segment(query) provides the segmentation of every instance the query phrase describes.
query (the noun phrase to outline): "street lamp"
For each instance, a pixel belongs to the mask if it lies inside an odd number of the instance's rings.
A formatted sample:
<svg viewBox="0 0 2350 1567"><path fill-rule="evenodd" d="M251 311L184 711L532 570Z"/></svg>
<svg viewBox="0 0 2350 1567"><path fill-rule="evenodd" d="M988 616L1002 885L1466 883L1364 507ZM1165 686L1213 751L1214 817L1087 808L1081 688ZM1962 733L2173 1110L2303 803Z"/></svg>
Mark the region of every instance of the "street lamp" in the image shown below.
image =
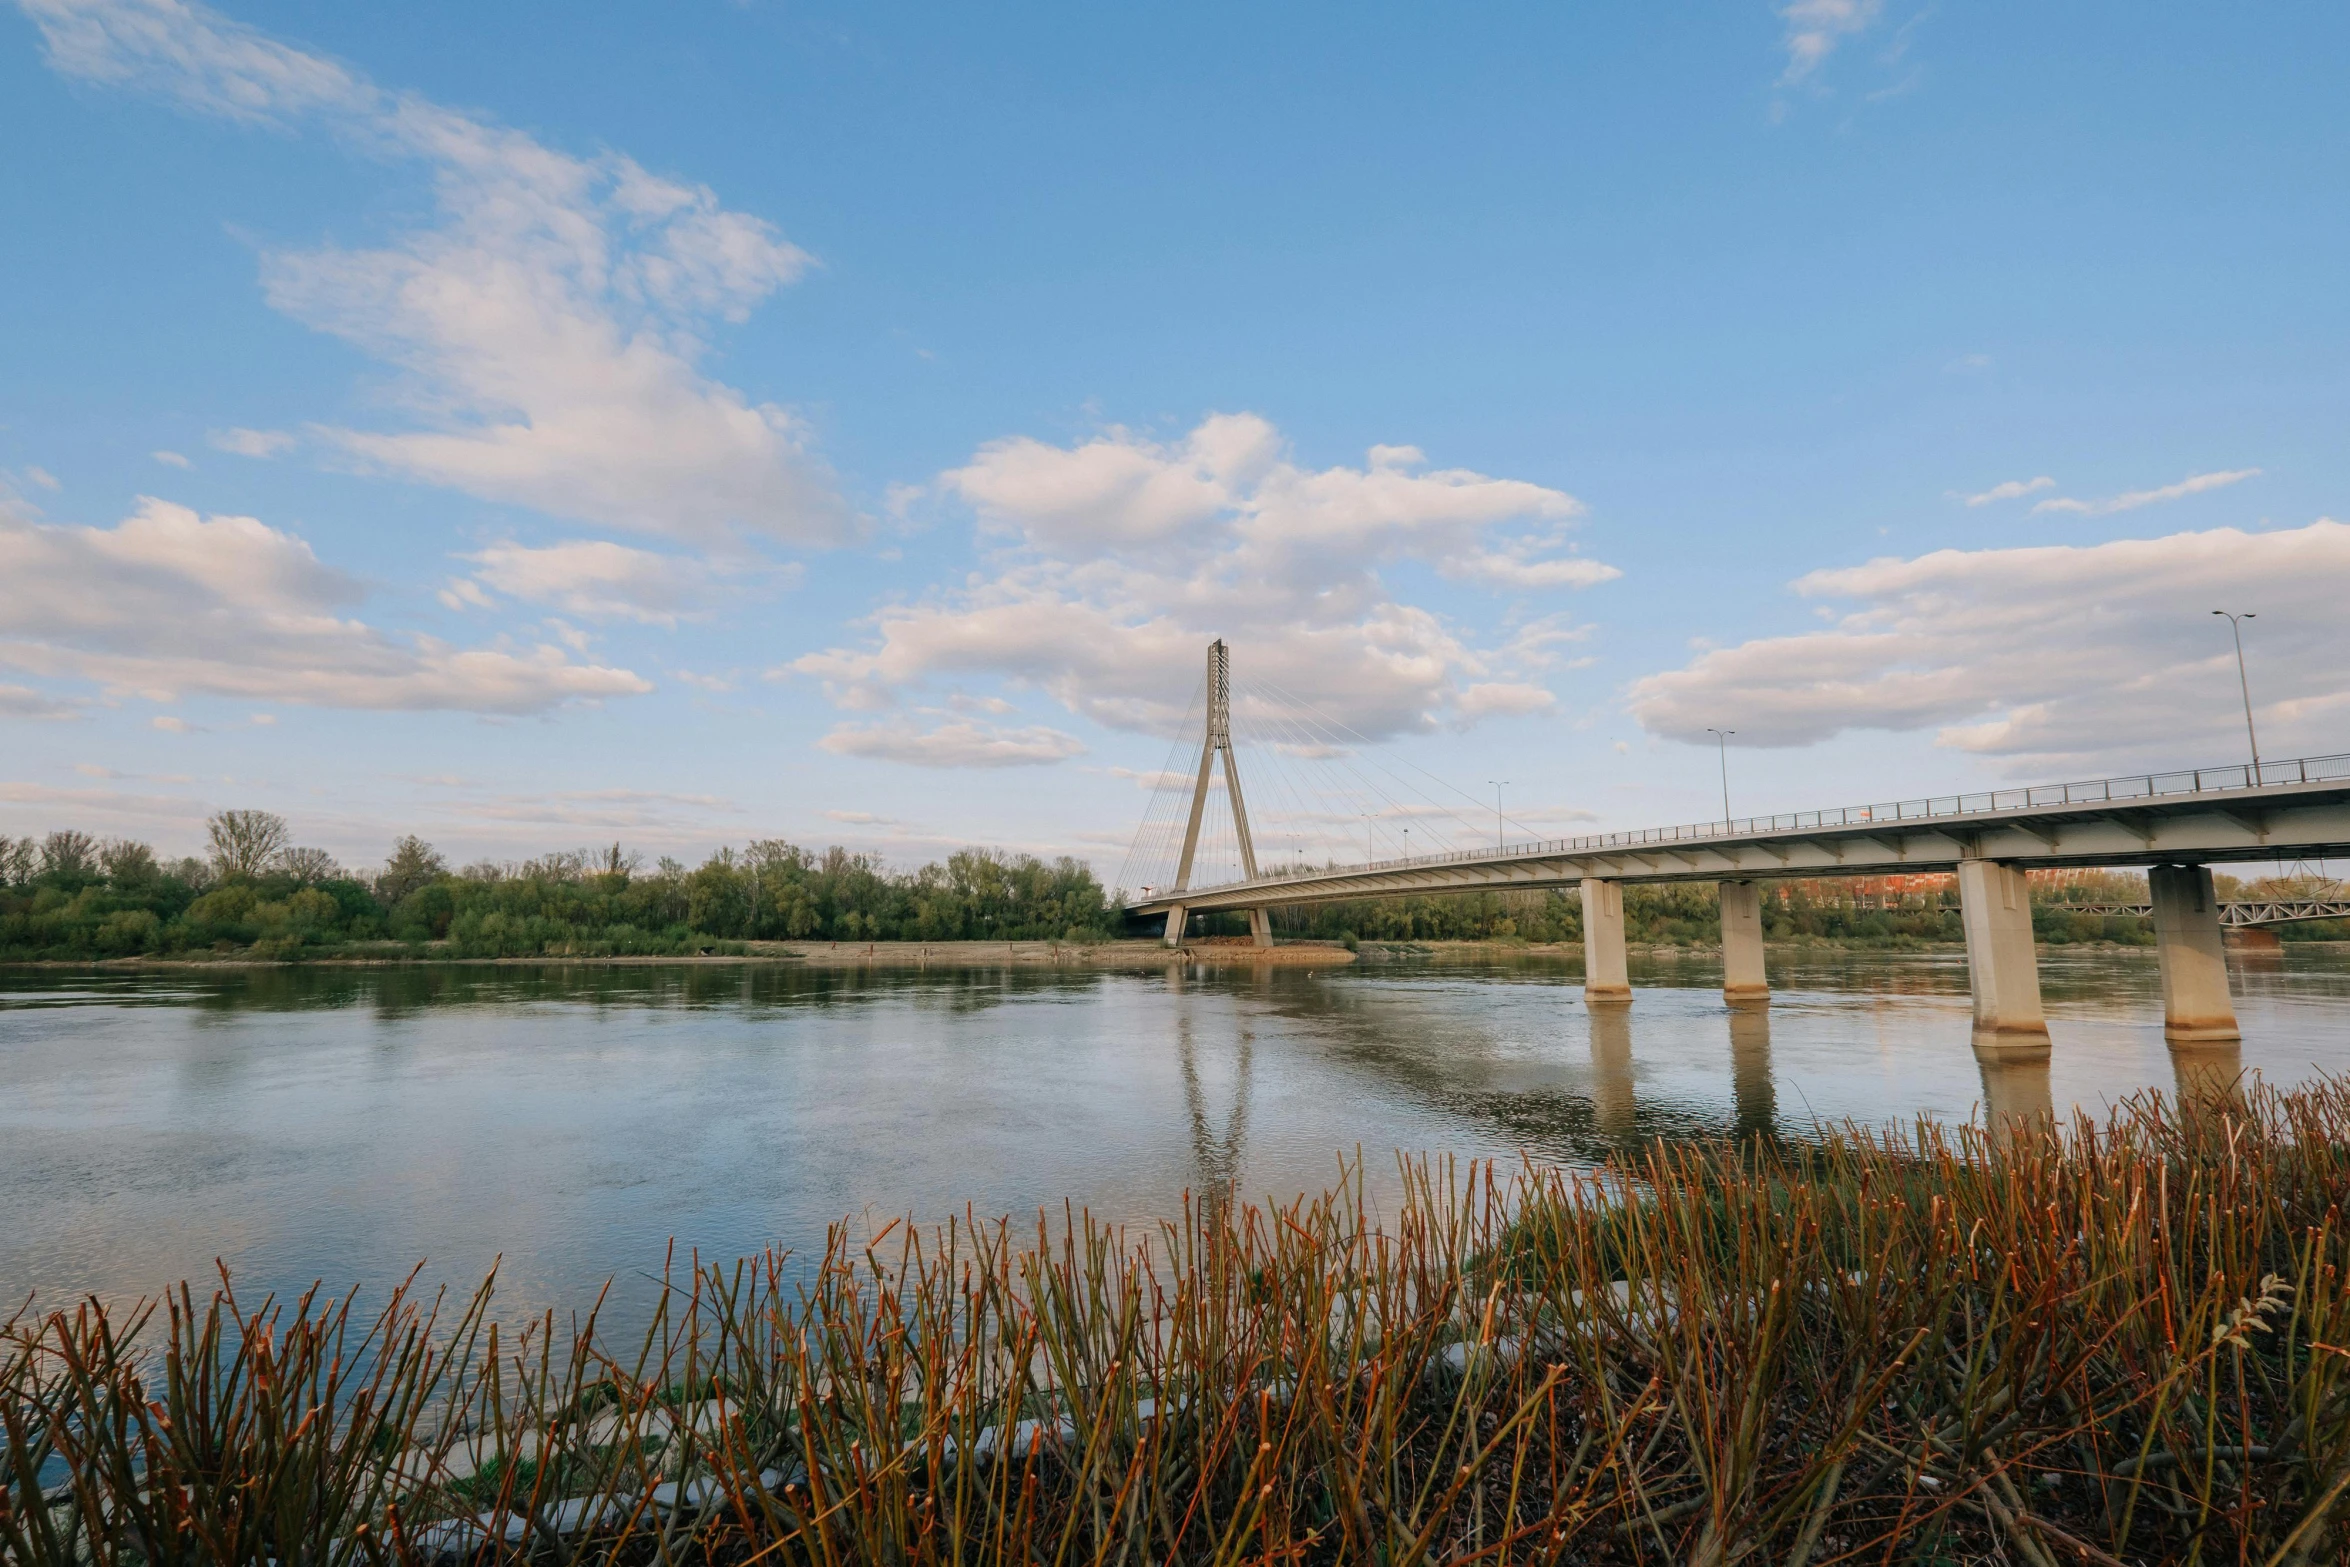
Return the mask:
<svg viewBox="0 0 2350 1567"><path fill-rule="evenodd" d="M1726 766L1726 738L1737 732L1708 726L1707 731L1716 735L1721 775L1725 830L1729 826L1731 815Z"/></svg>
<svg viewBox="0 0 2350 1567"><path fill-rule="evenodd" d="M2256 618L2256 612L2230 612L2216 609L2210 613L2230 619L2239 668L2240 688L2242 693L2253 772L2251 782L2258 785L2260 765L2241 636L2240 621Z"/></svg>
<svg viewBox="0 0 2350 1567"><path fill-rule="evenodd" d="M1503 848L1503 815L1501 790L1510 780L1486 780L1496 791L1496 844L1497 852Z"/></svg>

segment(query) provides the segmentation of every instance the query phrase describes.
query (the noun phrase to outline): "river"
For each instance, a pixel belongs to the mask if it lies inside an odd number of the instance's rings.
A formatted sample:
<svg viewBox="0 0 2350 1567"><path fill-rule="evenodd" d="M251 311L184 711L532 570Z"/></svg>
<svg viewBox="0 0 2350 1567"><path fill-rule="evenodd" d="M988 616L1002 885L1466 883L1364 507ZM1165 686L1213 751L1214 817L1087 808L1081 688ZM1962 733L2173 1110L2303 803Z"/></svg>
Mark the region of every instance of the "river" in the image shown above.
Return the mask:
<svg viewBox="0 0 2350 1567"><path fill-rule="evenodd" d="M500 1257L500 1314L585 1305L610 1278L622 1313L641 1311L670 1243L710 1258L820 1246L828 1224L1084 1210L1137 1224L1180 1210L1184 1194L1231 1181L1252 1199L1324 1188L1359 1148L1376 1183L1404 1152L1592 1162L1629 1139L1767 1129L1797 1137L1823 1122L1978 1116L1987 1096L2097 1107L2144 1088L2173 1091L2180 1070L2162 1040L2152 952L2080 949L2043 956L2054 1049L2046 1074L1986 1074L1971 1055L1964 964L1960 954L1772 953L1775 998L1767 1010L1725 1008L1703 959L1636 962L1633 1006L1587 1012L1572 970L1554 962L1388 963L1338 969L830 971L777 966L196 969L123 974L0 968L0 1315L33 1294L49 1305L89 1292L119 1302L227 1264L243 1293L360 1285L373 1297L421 1262L429 1279L470 1285ZM2235 965L2244 1068L2279 1084L2350 1070L2350 951L2291 949Z"/></svg>

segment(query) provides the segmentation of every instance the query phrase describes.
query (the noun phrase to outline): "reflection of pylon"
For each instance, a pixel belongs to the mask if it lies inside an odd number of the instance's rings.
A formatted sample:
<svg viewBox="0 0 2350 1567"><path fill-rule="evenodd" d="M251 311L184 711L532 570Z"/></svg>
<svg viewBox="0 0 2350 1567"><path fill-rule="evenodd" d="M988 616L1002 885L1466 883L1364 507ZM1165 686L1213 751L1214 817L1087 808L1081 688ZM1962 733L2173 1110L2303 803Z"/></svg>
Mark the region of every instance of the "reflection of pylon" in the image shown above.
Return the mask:
<svg viewBox="0 0 2350 1567"><path fill-rule="evenodd" d="M1230 732L1230 681L1228 648L1220 638L1207 649L1206 682L1206 727L1188 822L1172 891L1179 895L1188 888L1215 761L1221 754L1243 875L1253 882L1258 873ZM1166 945L1179 946L1184 933L1187 910L1179 901L1169 909L1165 931ZM1268 911L1258 908L1249 910L1251 932L1258 946L1272 946Z"/></svg>

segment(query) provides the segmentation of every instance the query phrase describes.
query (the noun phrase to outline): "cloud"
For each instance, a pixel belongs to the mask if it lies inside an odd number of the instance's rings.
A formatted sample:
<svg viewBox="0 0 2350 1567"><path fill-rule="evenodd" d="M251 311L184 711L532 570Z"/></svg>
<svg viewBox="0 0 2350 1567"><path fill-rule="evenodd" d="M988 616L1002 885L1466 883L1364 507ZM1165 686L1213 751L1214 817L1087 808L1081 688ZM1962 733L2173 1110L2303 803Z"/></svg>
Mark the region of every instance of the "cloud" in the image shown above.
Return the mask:
<svg viewBox="0 0 2350 1567"><path fill-rule="evenodd" d="M725 209L710 189L663 179L616 152L577 158L491 122L376 86L352 70L181 0L25 0L56 70L75 78L156 93L196 111L252 124L332 129L370 157L420 161L431 173L441 221L378 249L275 250L263 258L264 293L274 307L398 367L408 428L312 427L308 434L350 465L612 527L710 543L739 529L772 540L813 545L842 538L853 520L798 416L709 378L697 367L711 326L737 320L812 263L762 219ZM283 447L277 435L230 430L227 448L260 457Z"/></svg>
<svg viewBox="0 0 2350 1567"><path fill-rule="evenodd" d="M1558 489L1455 469L1431 469L1411 446L1374 446L1363 466L1311 470L1294 463L1277 429L1256 414L1212 415L1178 441L1158 442L1119 428L1066 448L1023 437L994 442L939 479L938 489L973 506L983 542L998 545L989 573L873 616L873 642L804 656L791 669L823 680L840 706L880 710L931 679L985 674L1044 691L1071 711L1112 727L1167 733L1180 721L1209 640L1222 635L1234 646L1237 701L1277 686L1370 738L1421 729L1464 713L1457 706L1466 685L1537 661L1470 647L1434 612L1397 600L1380 569L1415 562L1457 578L1520 589L1586 587L1617 574L1598 562L1550 554L1583 507Z"/></svg>
<svg viewBox="0 0 2350 1567"><path fill-rule="evenodd" d="M2055 482L2051 476L2039 476L2028 480L2014 480L2004 481L1983 492L1964 496L1964 504L1971 508L2019 498L2046 488L2054 488Z"/></svg>
<svg viewBox="0 0 2350 1567"><path fill-rule="evenodd" d="M1076 737L1045 726L1010 728L959 718L925 729L904 719L866 725L842 724L818 742L822 748L840 755L881 759L911 765L941 768L998 767L1052 764L1083 752L1084 746Z"/></svg>
<svg viewBox="0 0 2350 1567"><path fill-rule="evenodd" d="M46 490L55 491L61 487L60 482L55 476L39 466L28 466L25 470L25 478L33 484Z"/></svg>
<svg viewBox="0 0 2350 1567"><path fill-rule="evenodd" d="M2096 500L2057 497L2039 502L2033 508L2034 513L2069 513L2087 516L2104 516L2178 499L2235 484L2259 475L2263 470L2251 469L2214 472L2192 476L2176 483L2151 489L2128 492Z"/></svg>
<svg viewBox="0 0 2350 1567"><path fill-rule="evenodd" d="M158 715L150 718L150 726L159 731L176 734L188 734L206 731L182 718L174 715Z"/></svg>
<svg viewBox="0 0 2350 1567"><path fill-rule="evenodd" d="M243 428L210 432L206 440L216 449L236 455L259 459L271 458L296 445L296 437L284 431L265 431Z"/></svg>
<svg viewBox="0 0 2350 1567"><path fill-rule="evenodd" d="M1853 730L1934 731L1938 744L2031 766L2097 769L2195 764L2232 755L2242 736L2232 645L2209 612L2216 604L2258 603L2262 616L2248 650L2264 741L2278 755L2341 749L2341 723L2350 706L2339 679L2342 584L2350 581L2350 526L2323 518L2302 528L2259 533L2222 529L2097 544L1933 553L1808 574L1793 585L1799 594L1847 606L1830 627L1705 652L1680 669L1647 676L1629 688L1630 710L1649 731L1699 742L1708 724L1734 723L1744 744L1798 747Z"/></svg>
<svg viewBox="0 0 2350 1567"><path fill-rule="evenodd" d="M481 567L474 577L453 584L440 595L447 607L489 607L488 590L591 619L622 619L674 627L710 590L706 568L696 560L650 552L603 541L575 540L537 548L505 541L464 557Z"/></svg>
<svg viewBox="0 0 2350 1567"><path fill-rule="evenodd" d="M1777 11L1785 26L1783 42L1788 56L1781 85L1795 85L1811 78L1844 40L1862 32L1875 23L1882 11L1881 0L1792 0Z"/></svg>
<svg viewBox="0 0 2350 1567"><path fill-rule="evenodd" d="M0 513L0 664L51 678L81 679L162 702L189 693L366 709L451 709L495 713L539 712L566 702L645 692L651 685L627 670L575 663L553 646L459 648L429 637L395 638L341 612L363 596L359 583L319 561L307 543L248 516L201 516L184 506L143 497L133 515L111 529L52 526Z"/></svg>
<svg viewBox="0 0 2350 1567"><path fill-rule="evenodd" d="M45 720L68 719L82 716L78 704L56 700L30 688L12 684L0 684L0 718Z"/></svg>
<svg viewBox="0 0 2350 1567"><path fill-rule="evenodd" d="M192 461L183 454L168 450L158 450L151 453L152 460L175 469L186 470L192 468Z"/></svg>
<svg viewBox="0 0 2350 1567"><path fill-rule="evenodd" d="M1521 716L1556 711L1556 697L1544 687L1524 683L1504 682L1486 682L1469 685L1462 692L1454 708L1463 720L1471 722L1485 716Z"/></svg>

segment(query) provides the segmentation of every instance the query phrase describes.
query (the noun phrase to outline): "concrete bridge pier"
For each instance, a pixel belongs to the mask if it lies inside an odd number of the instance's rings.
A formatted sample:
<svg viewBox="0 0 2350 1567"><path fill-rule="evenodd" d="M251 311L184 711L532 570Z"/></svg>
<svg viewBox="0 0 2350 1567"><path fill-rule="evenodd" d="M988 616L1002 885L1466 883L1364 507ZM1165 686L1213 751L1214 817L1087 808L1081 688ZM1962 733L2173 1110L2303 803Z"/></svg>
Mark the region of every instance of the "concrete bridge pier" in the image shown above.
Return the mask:
<svg viewBox="0 0 2350 1567"><path fill-rule="evenodd" d="M1170 948L1180 947L1186 930L1188 910L1184 905L1178 904L1167 911L1163 942Z"/></svg>
<svg viewBox="0 0 2350 1567"><path fill-rule="evenodd" d="M1261 907L1249 909L1249 924L1254 945L1260 948L1271 948L1274 944L1269 910Z"/></svg>
<svg viewBox="0 0 2350 1567"><path fill-rule="evenodd" d="M2165 1013L2165 1037L2174 1047L2231 1046L2241 1039L2229 989L2219 908L2211 873L2206 865L2155 865L2148 870Z"/></svg>
<svg viewBox="0 0 2350 1567"><path fill-rule="evenodd" d="M1760 889L1753 881L1724 881L1718 884L1724 969L1723 990L1726 1001L1767 1001L1770 993L1765 969Z"/></svg>
<svg viewBox="0 0 2350 1567"><path fill-rule="evenodd" d="M1587 877L1581 881L1581 900L1586 976L1584 995L1586 1003L1627 1003L1631 1000L1625 942L1622 884L1610 879Z"/></svg>
<svg viewBox="0 0 2350 1567"><path fill-rule="evenodd" d="M1995 1061L2046 1060L2050 1044L2040 993L2026 876L2013 865L1978 859L1961 860L1957 872L1973 1005L1973 1045L1978 1058Z"/></svg>

